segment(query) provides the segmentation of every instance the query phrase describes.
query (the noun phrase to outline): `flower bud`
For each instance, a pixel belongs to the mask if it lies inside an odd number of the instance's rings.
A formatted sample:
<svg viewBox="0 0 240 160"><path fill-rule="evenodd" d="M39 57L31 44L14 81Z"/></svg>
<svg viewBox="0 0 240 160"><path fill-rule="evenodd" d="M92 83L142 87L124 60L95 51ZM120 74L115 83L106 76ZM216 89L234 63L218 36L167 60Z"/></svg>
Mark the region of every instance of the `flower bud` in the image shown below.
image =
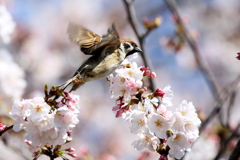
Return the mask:
<svg viewBox="0 0 240 160"><path fill-rule="evenodd" d="M162 18L163 17L159 16L155 18L154 21L154 26L157 27L160 25L161 25L162 21Z"/></svg>
<svg viewBox="0 0 240 160"><path fill-rule="evenodd" d="M72 152L74 152L76 150L72 147L65 149L65 151Z"/></svg>
<svg viewBox="0 0 240 160"><path fill-rule="evenodd" d="M150 74L150 78L154 79L155 77L156 79L156 74L157 73L153 72Z"/></svg>
<svg viewBox="0 0 240 160"><path fill-rule="evenodd" d="M238 56L236 57L239 61L240 59L240 52L236 54L238 54Z"/></svg>
<svg viewBox="0 0 240 160"><path fill-rule="evenodd" d="M77 158L77 155L74 153L68 153L68 155L74 158Z"/></svg>
<svg viewBox="0 0 240 160"><path fill-rule="evenodd" d="M72 136L71 135L73 131L69 130L70 131L67 131L68 136Z"/></svg>
<svg viewBox="0 0 240 160"><path fill-rule="evenodd" d="M0 124L0 132L4 131L5 130L7 126L1 123Z"/></svg>
<svg viewBox="0 0 240 160"><path fill-rule="evenodd" d="M148 76L149 78L151 74L150 70L146 70L143 75L144 76Z"/></svg>
<svg viewBox="0 0 240 160"><path fill-rule="evenodd" d="M163 99L163 97L165 93L165 92L160 89L158 89L154 92L154 96L157 97L162 97Z"/></svg>
<svg viewBox="0 0 240 160"><path fill-rule="evenodd" d="M150 69L147 67L142 66L140 69L141 71L145 71Z"/></svg>
<svg viewBox="0 0 240 160"><path fill-rule="evenodd" d="M165 155L161 155L159 159L157 160L168 160L167 156Z"/></svg>
<svg viewBox="0 0 240 160"><path fill-rule="evenodd" d="M27 145L32 146L32 141L29 141L25 140L25 142Z"/></svg>

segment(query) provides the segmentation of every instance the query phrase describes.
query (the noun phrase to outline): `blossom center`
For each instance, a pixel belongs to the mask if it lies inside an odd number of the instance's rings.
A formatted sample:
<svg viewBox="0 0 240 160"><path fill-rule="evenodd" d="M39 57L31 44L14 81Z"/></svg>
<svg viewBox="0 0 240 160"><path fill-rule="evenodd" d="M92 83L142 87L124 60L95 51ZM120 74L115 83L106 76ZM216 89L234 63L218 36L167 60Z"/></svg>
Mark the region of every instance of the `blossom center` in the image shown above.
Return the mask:
<svg viewBox="0 0 240 160"><path fill-rule="evenodd" d="M40 105L37 105L36 110L38 112L40 112L42 108Z"/></svg>
<svg viewBox="0 0 240 160"><path fill-rule="evenodd" d="M144 125L145 123L145 121L143 120L141 120L137 123L140 125Z"/></svg>
<svg viewBox="0 0 240 160"><path fill-rule="evenodd" d="M131 71L128 71L128 73L131 77L133 75L133 71L129 70Z"/></svg>
<svg viewBox="0 0 240 160"><path fill-rule="evenodd" d="M181 112L181 113L183 116L186 115L187 112L184 110L182 111Z"/></svg>
<svg viewBox="0 0 240 160"><path fill-rule="evenodd" d="M149 136L145 136L145 141L147 142L151 142L151 138Z"/></svg>
<svg viewBox="0 0 240 160"><path fill-rule="evenodd" d="M156 120L158 121L155 121L155 123L157 127L161 127L162 126L162 122L160 120Z"/></svg>

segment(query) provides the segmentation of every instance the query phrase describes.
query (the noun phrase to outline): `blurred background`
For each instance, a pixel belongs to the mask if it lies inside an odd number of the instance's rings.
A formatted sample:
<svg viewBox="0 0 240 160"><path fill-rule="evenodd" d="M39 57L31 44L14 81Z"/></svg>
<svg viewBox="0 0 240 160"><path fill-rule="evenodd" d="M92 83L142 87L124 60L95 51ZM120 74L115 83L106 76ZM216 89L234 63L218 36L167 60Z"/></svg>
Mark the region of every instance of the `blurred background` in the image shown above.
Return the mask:
<svg viewBox="0 0 240 160"><path fill-rule="evenodd" d="M15 99L28 99L38 96L44 96L43 90L45 84L54 85L59 85L71 77L80 65L88 56L82 54L78 46L70 42L66 33L66 29L70 21L78 23L100 35L104 34L112 23L115 24L121 38L129 38L139 43L128 20L125 6L122 0L54 0L50 1L44 0L2 0L0 11L1 44L0 53L0 122L4 123L13 124L8 114ZM172 14L165 2L157 0L134 0L134 6L138 23L137 27L141 33L145 33L147 29L143 25L143 18L151 20L159 16L163 17L161 25L150 32L144 41L145 55L149 57L153 66L152 70L157 74L156 83L158 88L163 88L169 84L174 92L173 107L179 105L183 99L192 102L204 118L208 115L216 103L211 91L197 65L192 51L187 44L180 42L176 37L176 25L173 19ZM178 5L188 29L195 38L203 59L209 66L215 77L220 92L228 84L240 74L240 62L236 58L240 45L240 1L236 0L177 0ZM100 158L107 160L135 160L144 152L135 151L131 145L138 137L130 133L129 124L120 118L116 118L112 108L115 104L115 100L110 98L109 90L105 78L87 83L73 94L79 94L81 98L80 122L73 132L73 140L70 145L76 149L76 153L79 157L87 151L95 159ZM191 152L185 158L190 160L213 159L217 153L218 149L219 136L213 130L218 124L216 118L206 129L194 146ZM0 146L0 159L4 160L8 158L22 160L31 158L32 149L23 143L24 133L16 133L10 132L1 137ZM240 119L239 114L240 110L238 106L240 98L237 93L230 115L230 124L233 128L238 124ZM157 160L160 156L156 153L150 153L149 160ZM140 56L136 60L139 66L144 65ZM41 155L40 160L50 159ZM229 151L221 159L227 159ZM230 144L234 146L235 140Z"/></svg>

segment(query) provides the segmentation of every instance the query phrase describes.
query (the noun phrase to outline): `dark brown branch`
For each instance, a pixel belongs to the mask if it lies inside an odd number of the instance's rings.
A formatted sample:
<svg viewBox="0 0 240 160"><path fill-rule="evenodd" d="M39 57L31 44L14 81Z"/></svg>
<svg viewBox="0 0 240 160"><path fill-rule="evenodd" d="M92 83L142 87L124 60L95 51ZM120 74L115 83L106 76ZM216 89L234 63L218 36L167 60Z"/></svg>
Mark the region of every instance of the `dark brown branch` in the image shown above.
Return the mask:
<svg viewBox="0 0 240 160"><path fill-rule="evenodd" d="M220 158L224 153L227 147L229 142L234 138L235 138L238 133L240 126L240 124L237 124L239 125L235 128L237 129L234 129L232 133L229 137L230 138L228 138L223 142L221 143L223 144L221 148L218 153L214 159L215 160L221 159Z"/></svg>
<svg viewBox="0 0 240 160"><path fill-rule="evenodd" d="M236 97L236 94L237 92L235 88L234 90L230 96L229 104L227 109L227 113L225 114L227 114L226 121L226 125L229 129L230 124L229 126L230 114L230 112L232 108Z"/></svg>
<svg viewBox="0 0 240 160"><path fill-rule="evenodd" d="M183 34L180 35L189 45L194 54L196 62L199 67L200 71L202 72L205 79L208 84L215 99L217 100L218 96L218 89L217 84L215 80L214 75L205 62L202 58L201 58L199 49L196 43L190 34L190 33L186 27L181 17L180 12L176 3L174 0L165 0L166 3L174 15L176 16L177 20L183 31Z"/></svg>
<svg viewBox="0 0 240 160"><path fill-rule="evenodd" d="M207 118L203 123L202 121L202 126L201 124L199 131L200 129L200 132L204 129L209 122L214 118L217 113L219 113L220 110L223 104L231 93L234 92L235 88L240 81L240 74L237 78L226 87L225 88L222 92L222 93L219 97L216 105Z"/></svg>
<svg viewBox="0 0 240 160"><path fill-rule="evenodd" d="M143 60L143 62L145 67L149 67L150 70L153 71L153 68L150 60L146 54L145 49L143 44L146 37L150 32L152 30L147 30L146 33L142 34L140 32L137 27L138 26L138 22L136 16L135 10L133 4L133 0L123 0L124 3L126 8L129 22L130 23L132 27L134 32L136 35L138 39L140 44L140 48L142 48L143 52L142 54L141 52L141 56ZM153 93L156 89L156 83L154 79L149 79L149 88Z"/></svg>
<svg viewBox="0 0 240 160"><path fill-rule="evenodd" d="M240 139L239 139L235 147L231 153L228 160L238 160L240 156Z"/></svg>
<svg viewBox="0 0 240 160"><path fill-rule="evenodd" d="M0 132L0 136L2 136L2 134L9 130L13 128L13 125L6 127L6 129L4 131Z"/></svg>

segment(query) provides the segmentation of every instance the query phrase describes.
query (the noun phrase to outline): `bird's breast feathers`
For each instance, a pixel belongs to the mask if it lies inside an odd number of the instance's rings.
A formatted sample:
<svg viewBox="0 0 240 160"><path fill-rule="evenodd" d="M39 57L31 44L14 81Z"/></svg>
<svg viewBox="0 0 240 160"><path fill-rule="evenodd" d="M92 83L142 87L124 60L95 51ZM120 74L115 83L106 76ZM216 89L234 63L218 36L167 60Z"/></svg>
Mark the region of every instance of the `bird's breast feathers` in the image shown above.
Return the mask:
<svg viewBox="0 0 240 160"><path fill-rule="evenodd" d="M123 52L119 49L118 49L114 51L114 52L110 54L106 54L106 55L102 61L96 65L96 66L93 70L87 73L89 75L86 81L90 81L98 79L101 77L104 77L109 75L121 64L125 57L125 53Z"/></svg>

